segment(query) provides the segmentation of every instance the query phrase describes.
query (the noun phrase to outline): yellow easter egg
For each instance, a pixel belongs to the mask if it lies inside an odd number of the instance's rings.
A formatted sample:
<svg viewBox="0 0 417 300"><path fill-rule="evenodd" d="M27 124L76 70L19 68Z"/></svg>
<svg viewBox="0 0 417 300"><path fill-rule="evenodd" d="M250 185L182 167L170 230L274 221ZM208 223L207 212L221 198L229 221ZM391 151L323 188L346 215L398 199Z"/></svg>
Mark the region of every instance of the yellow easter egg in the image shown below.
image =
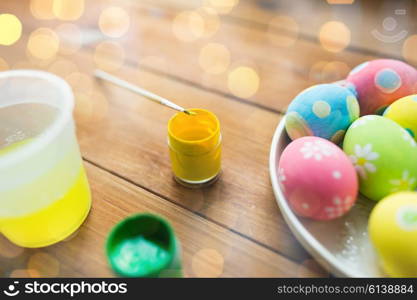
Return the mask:
<svg viewBox="0 0 417 300"><path fill-rule="evenodd" d="M402 98L396 101L388 107L384 114L384 117L388 118L396 122L408 131L413 137L417 142L417 95L411 95Z"/></svg>
<svg viewBox="0 0 417 300"><path fill-rule="evenodd" d="M381 260L382 267L387 274L392 277L417 277L417 192L399 192L386 197L377 204L370 215L368 229L371 240Z"/></svg>

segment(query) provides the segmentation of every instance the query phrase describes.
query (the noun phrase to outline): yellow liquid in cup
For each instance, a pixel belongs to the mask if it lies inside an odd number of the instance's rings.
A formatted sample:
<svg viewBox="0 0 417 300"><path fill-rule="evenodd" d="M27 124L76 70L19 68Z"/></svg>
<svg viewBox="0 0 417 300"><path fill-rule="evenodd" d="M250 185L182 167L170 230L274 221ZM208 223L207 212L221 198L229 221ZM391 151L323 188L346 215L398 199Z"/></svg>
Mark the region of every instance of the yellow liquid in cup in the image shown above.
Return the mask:
<svg viewBox="0 0 417 300"><path fill-rule="evenodd" d="M173 172L177 178L188 183L203 183L209 181L218 175L221 169L221 144L220 125L215 115L208 111L201 109L191 109L196 115L189 115L182 113L176 114L170 121L168 125L170 155Z"/></svg>
<svg viewBox="0 0 417 300"><path fill-rule="evenodd" d="M0 217L0 232L6 236L9 240L18 245L24 247L42 247L47 246L62 240L69 236L80 226L87 216L91 205L91 197L88 183L83 164L79 164L78 174L62 197L57 199L47 206L30 213L16 217ZM54 182L54 180L64 180L68 177L60 161L58 164L36 181L31 185L41 184L38 189L47 191L50 187L48 182ZM27 139L9 146L0 150L0 157L9 152L13 151L27 143L33 139ZM74 157L79 156L78 151L70 151L69 155L64 156L63 160L67 159L72 163ZM8 199L13 199L13 192L7 195ZM22 189L27 188L23 185Z"/></svg>

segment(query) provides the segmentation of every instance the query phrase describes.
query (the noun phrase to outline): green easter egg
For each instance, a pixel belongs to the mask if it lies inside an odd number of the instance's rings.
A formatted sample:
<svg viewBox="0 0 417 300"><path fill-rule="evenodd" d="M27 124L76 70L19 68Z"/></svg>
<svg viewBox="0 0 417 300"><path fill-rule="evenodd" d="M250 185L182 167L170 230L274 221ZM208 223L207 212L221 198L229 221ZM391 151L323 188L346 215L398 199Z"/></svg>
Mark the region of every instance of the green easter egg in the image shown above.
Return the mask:
<svg viewBox="0 0 417 300"><path fill-rule="evenodd" d="M393 121L384 117L373 115L368 115L360 118L353 123L347 131L343 145L344 152L349 156L357 171L360 182L360 192L368 198L378 201L388 195L395 192L409 190L414 190L417 186L417 143L407 131Z"/></svg>
<svg viewBox="0 0 417 300"><path fill-rule="evenodd" d="M384 114L384 117L388 118L394 121L400 125L410 133L414 138L417 142L417 95L411 95L402 98L396 101L388 107Z"/></svg>

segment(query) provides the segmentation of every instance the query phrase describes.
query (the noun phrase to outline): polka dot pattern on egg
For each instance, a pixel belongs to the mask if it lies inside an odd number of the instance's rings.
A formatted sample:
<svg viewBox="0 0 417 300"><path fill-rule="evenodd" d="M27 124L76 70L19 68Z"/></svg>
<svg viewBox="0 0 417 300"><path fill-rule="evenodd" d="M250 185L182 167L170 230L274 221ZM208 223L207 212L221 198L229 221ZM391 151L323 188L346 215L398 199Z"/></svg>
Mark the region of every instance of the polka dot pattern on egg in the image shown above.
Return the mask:
<svg viewBox="0 0 417 300"><path fill-rule="evenodd" d="M368 231L370 239L377 253L380 260L380 264L386 274L392 277L417 277L417 270L416 266L417 260L417 252L415 248L417 237L417 192L401 192L392 194L383 199L375 206L370 215L368 223Z"/></svg>
<svg viewBox="0 0 417 300"><path fill-rule="evenodd" d="M360 107L360 112L361 116L373 114L382 114L386 108L395 101L403 97L417 93L417 70L413 67L399 60L385 59L377 59L360 65L352 70L345 81L344 86L351 84L355 87L357 97Z"/></svg>
<svg viewBox="0 0 417 300"><path fill-rule="evenodd" d="M380 71L376 74L375 79L375 83L376 87L380 89L382 92L387 93L392 93L394 92L401 87L401 79L399 75L393 70L388 68Z"/></svg>
<svg viewBox="0 0 417 300"><path fill-rule="evenodd" d="M349 114L349 116L352 122L357 119L360 113L360 110L358 102L355 96L348 96L346 100Z"/></svg>
<svg viewBox="0 0 417 300"><path fill-rule="evenodd" d="M317 136L338 143L343 139L345 132L352 122L359 117L359 105L355 96L350 90L338 84L320 84L308 88L295 97L288 108L285 125L289 137L294 140L303 136Z"/></svg>
<svg viewBox="0 0 417 300"><path fill-rule="evenodd" d="M289 135L292 139L295 139L300 137L313 135L313 134L307 125L304 119L296 112L291 112L286 115L286 123L287 131Z"/></svg>
<svg viewBox="0 0 417 300"><path fill-rule="evenodd" d="M407 206L403 206L398 209L397 214L397 219L398 225L402 228L407 231L417 230L417 206L415 205L409 205Z"/></svg>
<svg viewBox="0 0 417 300"><path fill-rule="evenodd" d="M331 111L331 107L330 106L327 102L323 101L316 101L313 105L312 109L314 114L318 117L320 118L324 118L328 116L329 115Z"/></svg>

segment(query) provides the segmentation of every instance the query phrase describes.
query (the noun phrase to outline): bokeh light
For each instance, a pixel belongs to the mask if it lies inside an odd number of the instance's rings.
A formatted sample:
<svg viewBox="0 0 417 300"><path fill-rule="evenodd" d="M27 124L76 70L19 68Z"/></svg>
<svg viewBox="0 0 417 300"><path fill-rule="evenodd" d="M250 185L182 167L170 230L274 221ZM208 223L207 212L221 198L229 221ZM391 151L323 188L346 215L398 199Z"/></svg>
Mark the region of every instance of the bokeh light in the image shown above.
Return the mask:
<svg viewBox="0 0 417 300"><path fill-rule="evenodd" d="M37 278L41 276L40 275L36 270L20 269L15 269L17 270L13 270L9 275L10 278L26 278L33 277Z"/></svg>
<svg viewBox="0 0 417 300"><path fill-rule="evenodd" d="M210 7L202 7L196 10L196 12L202 17L204 24L204 29L203 36L206 37L210 37L214 35L218 30L220 26L220 22L219 17L215 9L214 9Z"/></svg>
<svg viewBox="0 0 417 300"><path fill-rule="evenodd" d="M100 15L98 23L100 29L102 33L110 37L114 38L118 38L123 36L128 31L130 24L130 18L128 13L123 8L117 7L109 7L104 9Z"/></svg>
<svg viewBox="0 0 417 300"><path fill-rule="evenodd" d="M405 59L409 62L415 64L417 63L417 35L410 35L405 41L402 48L402 54L404 58Z"/></svg>
<svg viewBox="0 0 417 300"><path fill-rule="evenodd" d="M260 81L259 76L253 68L245 66L239 66L229 72L228 77L228 88L235 96L243 98L248 98L254 95L258 90Z"/></svg>
<svg viewBox="0 0 417 300"><path fill-rule="evenodd" d="M12 243L3 236L0 236L0 256L4 257L9 259L14 258L22 254L24 250L24 248L18 246Z"/></svg>
<svg viewBox="0 0 417 300"><path fill-rule="evenodd" d="M58 19L63 20L70 21L74 21L80 18L84 12L84 0L54 0L53 6L53 10L54 14Z"/></svg>
<svg viewBox="0 0 417 300"><path fill-rule="evenodd" d="M208 0L206 1L209 6L213 8L220 14L226 14L230 13L233 8L239 3L239 0Z"/></svg>
<svg viewBox="0 0 417 300"><path fill-rule="evenodd" d="M27 47L28 53L35 58L43 60L47 60L51 59L55 57L58 51L59 47L59 38L55 32L48 28L39 28L31 33L28 42Z"/></svg>
<svg viewBox="0 0 417 300"><path fill-rule="evenodd" d="M62 54L70 55L75 53L81 48L82 42L82 33L80 28L76 25L69 23L65 23L58 26L55 31L59 38L60 42L60 49L59 49Z"/></svg>
<svg viewBox="0 0 417 300"><path fill-rule="evenodd" d="M53 12L53 6L54 0L31 0L30 5L30 9L32 14L35 18L43 20L48 20L56 18Z"/></svg>
<svg viewBox="0 0 417 300"><path fill-rule="evenodd" d="M76 64L73 62L69 60L65 60L61 59L56 61L49 67L49 71L63 78L67 77L68 76L73 73L78 72L78 68Z"/></svg>
<svg viewBox="0 0 417 300"><path fill-rule="evenodd" d="M32 69L33 67L33 63L27 60L20 60L22 61L18 61L12 65L12 69Z"/></svg>
<svg viewBox="0 0 417 300"><path fill-rule="evenodd" d="M0 45L8 46L13 44L19 40L21 36L22 32L22 25L20 21L15 15L11 14L0 14Z"/></svg>
<svg viewBox="0 0 417 300"><path fill-rule="evenodd" d="M350 71L350 67L345 63L340 61L332 61L327 63L323 66L322 73L322 81L325 82L332 82L336 81L341 80L347 77L347 76Z"/></svg>
<svg viewBox="0 0 417 300"><path fill-rule="evenodd" d="M172 30L174 34L178 39L182 41L189 42L193 41L203 36L205 32L205 24L204 20L202 16L196 12L192 11L184 11L175 16L172 25Z"/></svg>
<svg viewBox="0 0 417 300"><path fill-rule="evenodd" d="M117 43L109 41L104 41L97 45L95 49L94 57L94 61L97 67L102 69L106 71L114 71L119 69L123 64L125 57L125 52L123 48Z"/></svg>
<svg viewBox="0 0 417 300"><path fill-rule="evenodd" d="M196 277L219 277L223 274L224 264L224 259L222 255L218 251L214 249L209 249L208 248L199 250L193 257L192 260L192 268L193 272Z"/></svg>
<svg viewBox="0 0 417 300"><path fill-rule="evenodd" d="M156 69L163 70L165 70L167 66L167 62L165 57L158 56L154 56L150 55L152 56L147 56L139 58L138 63L141 67L141 65L152 67Z"/></svg>
<svg viewBox="0 0 417 300"><path fill-rule="evenodd" d="M309 78L312 83L318 83L323 82L323 78L322 77L324 66L329 62L325 61L317 61L311 66L309 74Z"/></svg>
<svg viewBox="0 0 417 300"><path fill-rule="evenodd" d="M5 71L9 69L9 65L8 64L4 59L0 57L0 71Z"/></svg>
<svg viewBox="0 0 417 300"><path fill-rule="evenodd" d="M86 74L78 72L73 72L65 77L65 79L72 87L74 91L85 93L88 93L92 91L93 83L91 77Z"/></svg>
<svg viewBox="0 0 417 300"><path fill-rule="evenodd" d="M93 123L102 121L106 117L108 113L109 106L107 98L104 94L97 90L93 90L93 92L89 93L83 93L75 92L75 107L74 112L76 119L78 123Z"/></svg>
<svg viewBox="0 0 417 300"><path fill-rule="evenodd" d="M292 18L288 16L277 16L272 19L269 24L268 31L268 36L271 42L275 45L282 47L287 47L291 46L295 43L298 38L299 32L299 26L297 22Z"/></svg>
<svg viewBox="0 0 417 300"><path fill-rule="evenodd" d="M33 277L56 277L59 273L60 268L60 264L58 260L52 255L45 252L39 252L34 254L29 258L27 266L29 274Z"/></svg>
<svg viewBox="0 0 417 300"><path fill-rule="evenodd" d="M331 52L339 52L346 48L349 44L351 39L351 33L348 27L344 23L336 21L329 21L322 25L320 29L319 36L319 40L323 48Z"/></svg>
<svg viewBox="0 0 417 300"><path fill-rule="evenodd" d="M209 43L203 47L200 51L199 60L199 64L202 69L206 72L210 74L220 74L227 70L229 66L230 62L230 51L226 47L221 44L215 43Z"/></svg>

